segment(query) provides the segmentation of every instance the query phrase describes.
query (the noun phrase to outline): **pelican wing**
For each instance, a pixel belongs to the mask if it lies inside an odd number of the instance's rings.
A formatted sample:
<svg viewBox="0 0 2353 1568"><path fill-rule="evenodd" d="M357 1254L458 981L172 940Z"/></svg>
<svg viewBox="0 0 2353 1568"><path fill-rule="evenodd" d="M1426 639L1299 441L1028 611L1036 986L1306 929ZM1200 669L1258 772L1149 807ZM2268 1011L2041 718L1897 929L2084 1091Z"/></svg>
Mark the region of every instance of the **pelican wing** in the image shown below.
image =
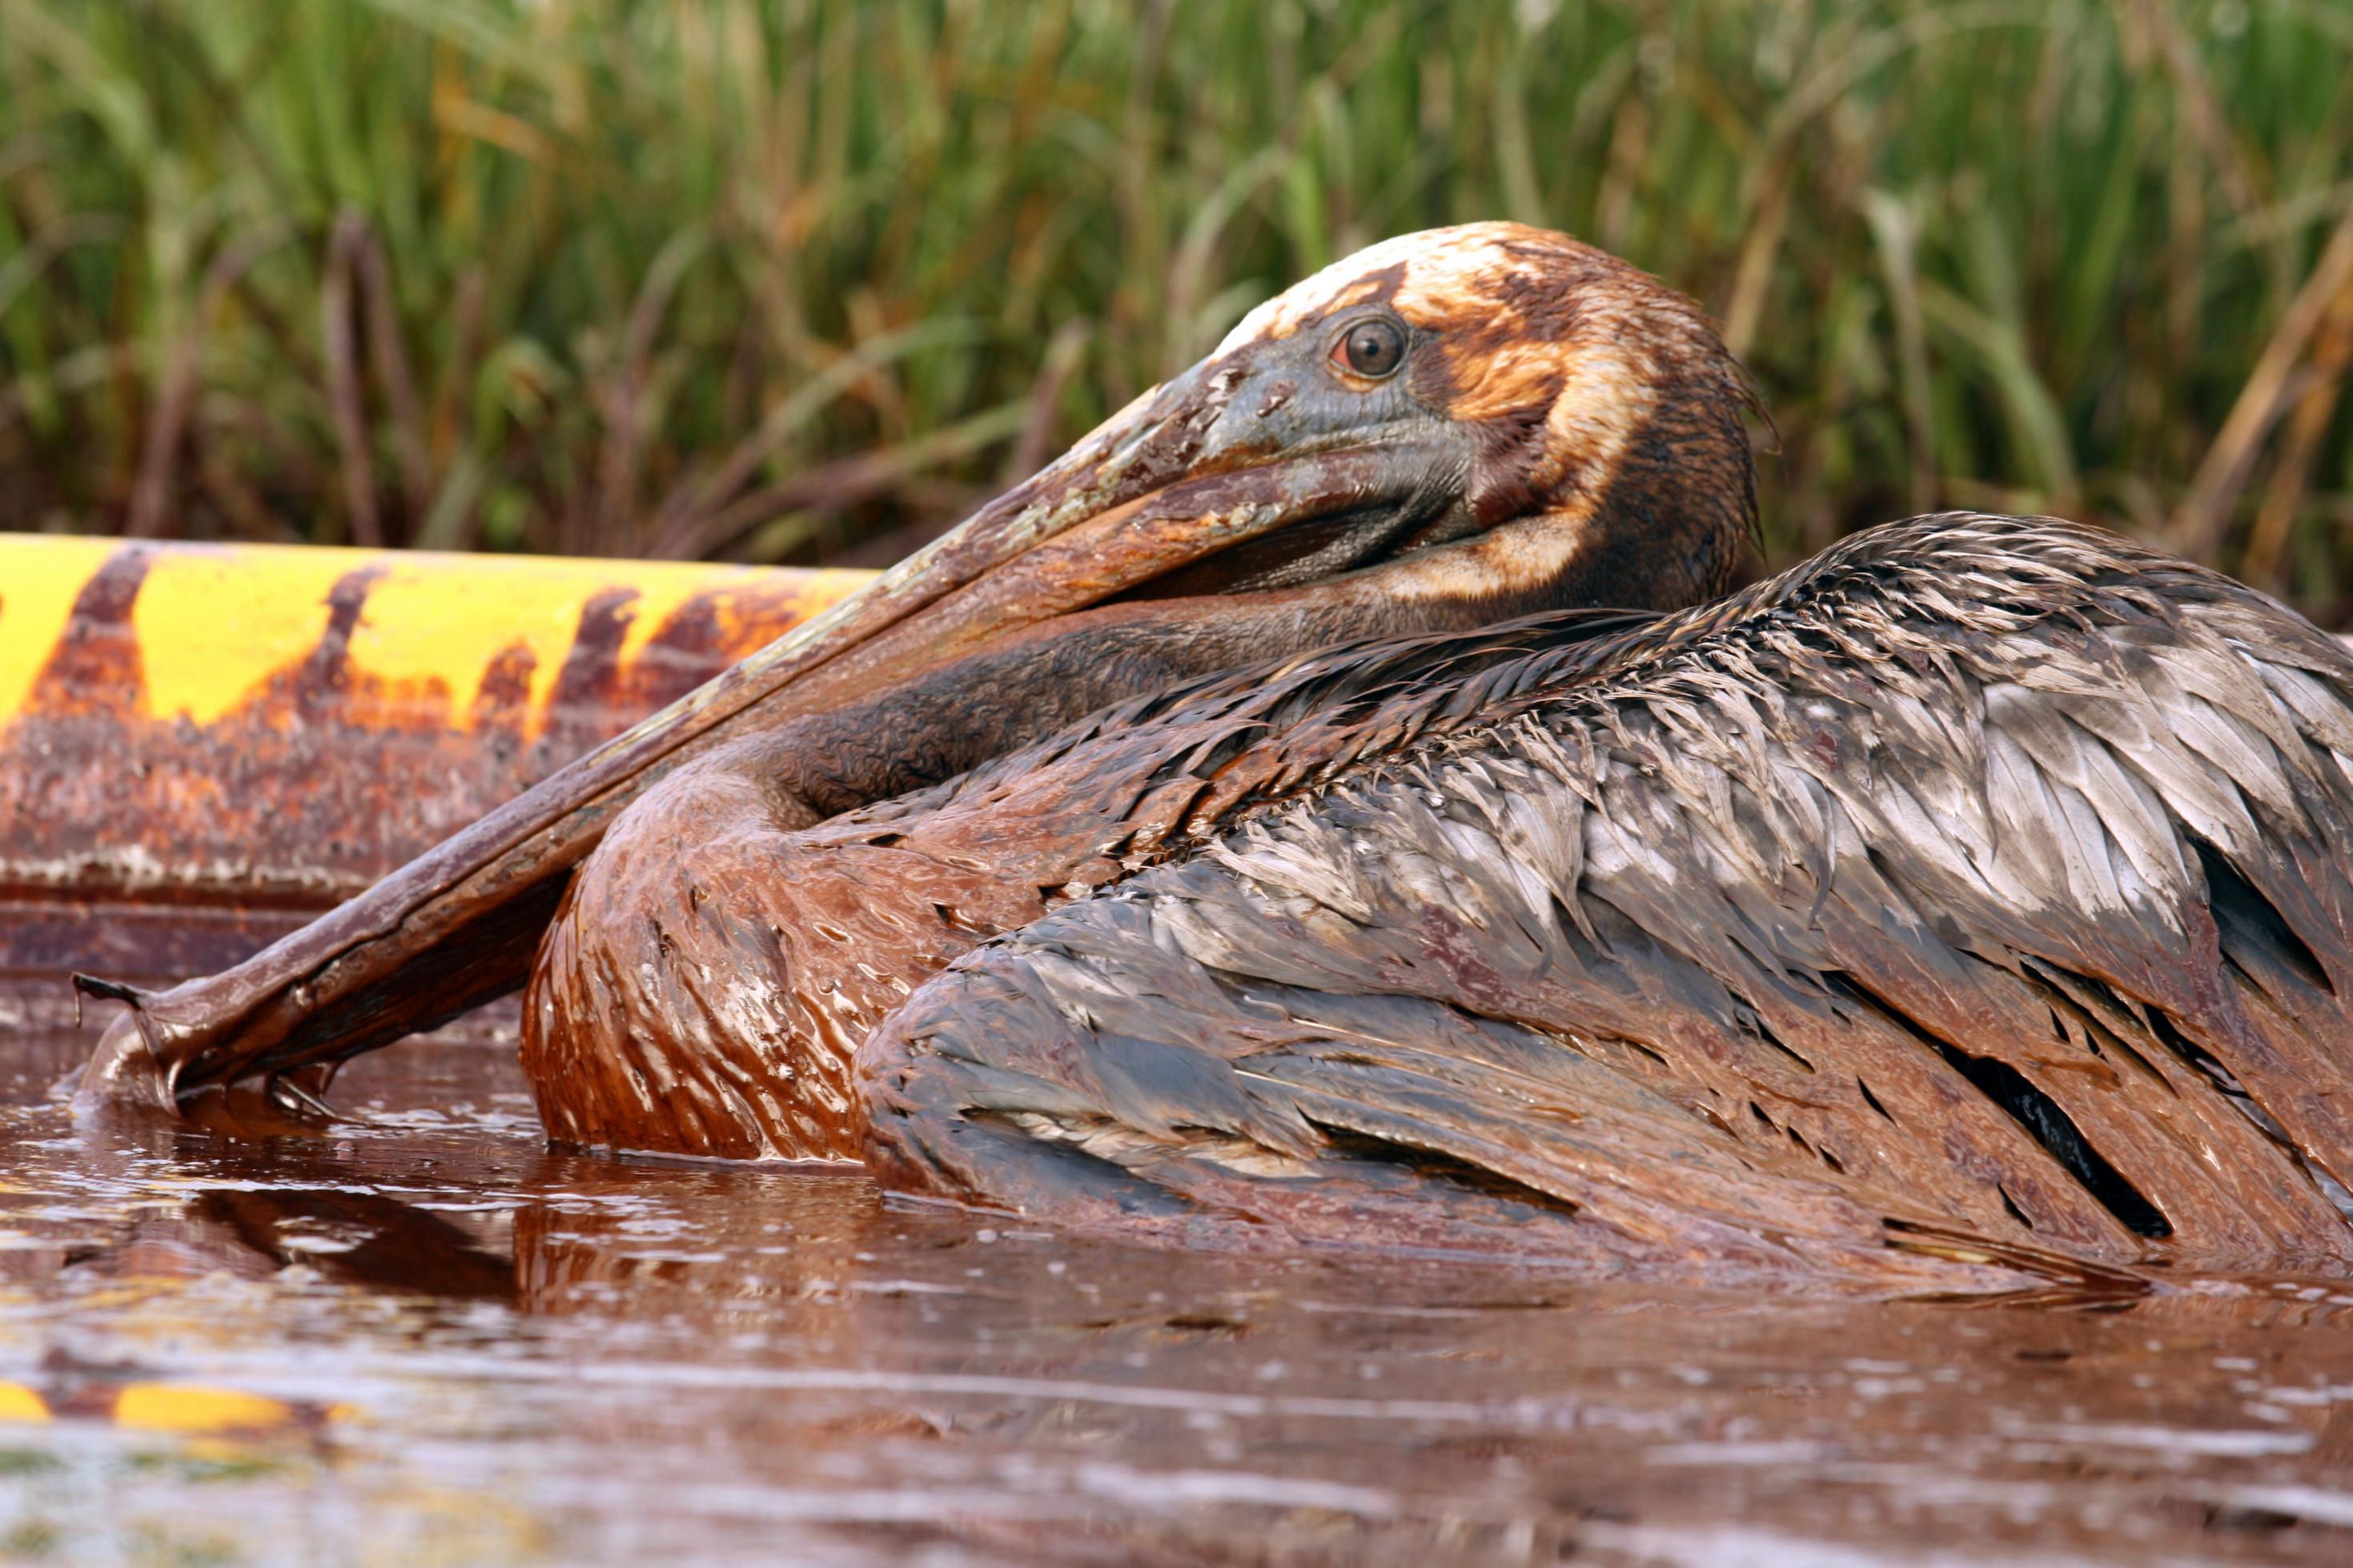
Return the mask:
<svg viewBox="0 0 2353 1568"><path fill-rule="evenodd" d="M1426 681L1388 704L1380 745L1335 755L1330 710L1261 738L1158 860L976 952L922 989L869 1043L860 1060L881 1166L899 1185L1083 1223L1093 1215L1185 1233L1500 1250L1612 1267L1900 1273L1922 1252L1997 1266L2345 1268L2353 1258L2343 1182L2353 1166L2353 660L2306 622L2225 578L2071 524L1947 515L1876 530L1715 607L1484 665L1472 681Z"/></svg>

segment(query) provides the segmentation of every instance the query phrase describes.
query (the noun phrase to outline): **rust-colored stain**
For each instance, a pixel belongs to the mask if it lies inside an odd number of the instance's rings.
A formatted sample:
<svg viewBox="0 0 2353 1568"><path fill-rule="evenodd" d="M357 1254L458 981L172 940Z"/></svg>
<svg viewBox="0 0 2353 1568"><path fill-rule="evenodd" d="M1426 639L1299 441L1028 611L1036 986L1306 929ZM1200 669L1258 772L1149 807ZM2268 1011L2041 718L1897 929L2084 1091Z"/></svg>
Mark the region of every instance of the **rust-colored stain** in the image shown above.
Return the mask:
<svg viewBox="0 0 2353 1568"><path fill-rule="evenodd" d="M0 537L0 971L45 973L79 966L156 976L189 973L237 959L314 911L331 906L863 584L869 574L688 564L451 556L275 547L128 544L84 539Z"/></svg>

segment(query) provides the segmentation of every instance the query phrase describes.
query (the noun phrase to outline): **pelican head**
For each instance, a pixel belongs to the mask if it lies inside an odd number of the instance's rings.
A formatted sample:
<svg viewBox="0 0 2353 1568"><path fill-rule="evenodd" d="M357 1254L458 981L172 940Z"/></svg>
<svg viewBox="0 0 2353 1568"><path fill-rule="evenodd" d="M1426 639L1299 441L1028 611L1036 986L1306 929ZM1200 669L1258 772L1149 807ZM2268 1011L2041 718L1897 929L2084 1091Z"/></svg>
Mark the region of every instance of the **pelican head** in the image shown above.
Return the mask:
<svg viewBox="0 0 2353 1568"><path fill-rule="evenodd" d="M1754 517L1754 479L1741 417L1753 402L1746 380L1696 304L1625 263L1567 237L1508 223L1479 223L1394 237L1339 261L1252 310L1206 360L1136 400L1041 473L993 503L907 567L971 584L1031 553L1046 570L1008 579L1066 611L1112 600L1228 596L1208 614L1233 615L1230 595L1317 587L1361 606L1386 599L1410 623L1413 605L1451 599L1471 613L1583 602L1662 608L1700 601L1725 589Z"/></svg>

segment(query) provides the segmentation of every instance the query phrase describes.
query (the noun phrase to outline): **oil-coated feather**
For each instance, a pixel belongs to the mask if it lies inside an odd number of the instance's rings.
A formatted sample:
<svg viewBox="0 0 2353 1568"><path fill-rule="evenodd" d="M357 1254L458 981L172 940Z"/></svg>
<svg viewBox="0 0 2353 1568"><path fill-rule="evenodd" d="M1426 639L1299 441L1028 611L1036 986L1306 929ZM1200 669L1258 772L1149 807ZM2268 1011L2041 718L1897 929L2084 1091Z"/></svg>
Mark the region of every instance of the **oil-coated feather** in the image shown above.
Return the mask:
<svg viewBox="0 0 2353 1568"><path fill-rule="evenodd" d="M2008 1268L2353 1266L2342 1184L2353 1173L2353 659L2298 617L2213 574L2069 523L1953 515L1878 529L1721 605L1578 639L1530 637L1465 679L1416 670L1381 699L1390 749L1302 769L1361 708L1277 713L1222 765L1248 780L1101 887L963 958L891 1016L860 1057L879 1164L899 1186L1063 1219L1227 1239L1363 1240L1540 1255L1602 1270L1685 1264L1716 1272L1894 1277L1919 1268L1919 1250ZM1186 724L1187 698L1147 721Z"/></svg>

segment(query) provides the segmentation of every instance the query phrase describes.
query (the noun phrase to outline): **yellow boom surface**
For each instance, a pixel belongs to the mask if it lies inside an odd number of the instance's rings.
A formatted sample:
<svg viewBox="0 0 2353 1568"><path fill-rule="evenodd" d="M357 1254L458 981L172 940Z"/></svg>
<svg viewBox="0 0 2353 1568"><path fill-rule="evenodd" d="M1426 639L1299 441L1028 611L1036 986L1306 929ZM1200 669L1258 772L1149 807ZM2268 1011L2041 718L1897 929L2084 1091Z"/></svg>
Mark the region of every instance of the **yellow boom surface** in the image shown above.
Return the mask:
<svg viewBox="0 0 2353 1568"><path fill-rule="evenodd" d="M342 899L863 584L869 573L244 545L184 545L0 534L0 977L60 973L69 967L159 979L218 967Z"/></svg>

